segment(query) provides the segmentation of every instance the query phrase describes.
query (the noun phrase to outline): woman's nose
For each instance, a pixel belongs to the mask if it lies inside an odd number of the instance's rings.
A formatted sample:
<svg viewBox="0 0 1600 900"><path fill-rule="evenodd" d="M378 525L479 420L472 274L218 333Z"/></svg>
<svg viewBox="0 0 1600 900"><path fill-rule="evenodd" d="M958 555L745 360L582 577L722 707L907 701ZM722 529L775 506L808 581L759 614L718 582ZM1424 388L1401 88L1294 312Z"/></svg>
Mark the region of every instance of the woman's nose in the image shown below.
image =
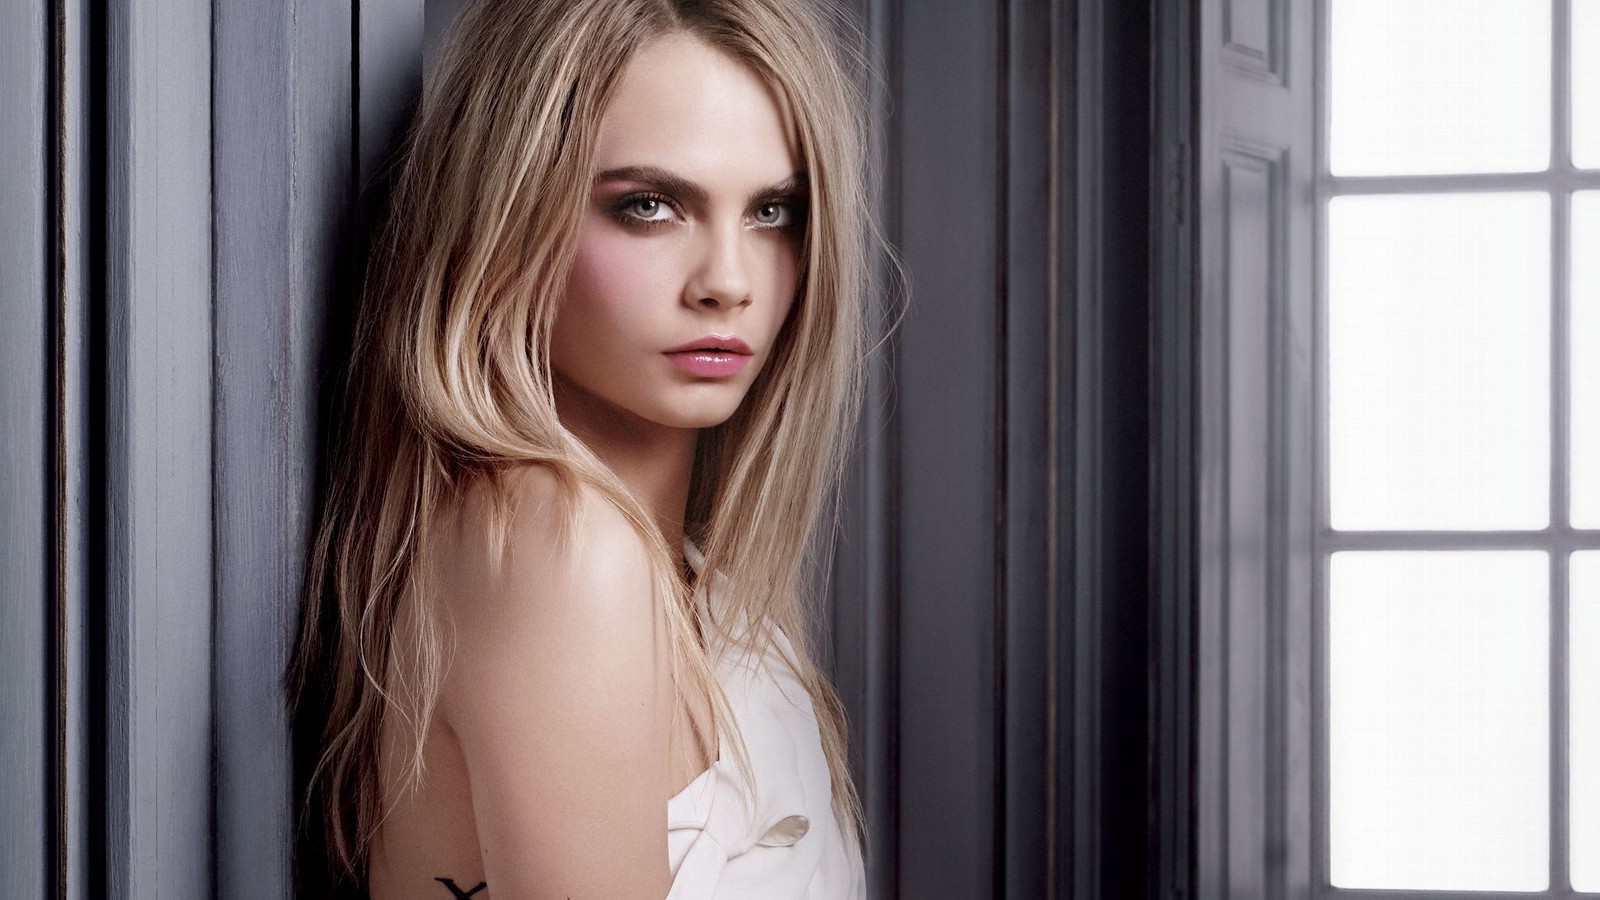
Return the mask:
<svg viewBox="0 0 1600 900"><path fill-rule="evenodd" d="M723 308L745 305L751 302L751 286L744 244L745 233L742 225L731 225L708 230L700 247L699 257L685 286L684 301L695 308Z"/></svg>

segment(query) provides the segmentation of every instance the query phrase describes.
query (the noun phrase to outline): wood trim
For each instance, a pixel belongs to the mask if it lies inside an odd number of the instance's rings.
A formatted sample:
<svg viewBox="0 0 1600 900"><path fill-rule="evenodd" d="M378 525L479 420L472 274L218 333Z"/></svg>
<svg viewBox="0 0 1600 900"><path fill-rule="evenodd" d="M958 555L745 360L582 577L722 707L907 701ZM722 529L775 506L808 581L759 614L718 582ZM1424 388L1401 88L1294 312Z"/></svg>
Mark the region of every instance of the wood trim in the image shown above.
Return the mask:
<svg viewBox="0 0 1600 900"><path fill-rule="evenodd" d="M57 628L54 583L54 438L53 403L55 368L54 194L51 19L45 4L11 4L0 15L0 114L6 125L0 132L0 271L4 271L4 327L0 329L0 456L0 506L7 519L0 541L0 572L7 598L0 606L0 757L7 770L0 787L0 867L13 882L7 889L26 896L47 896L53 889L56 847L55 776L57 680L53 652Z"/></svg>
<svg viewBox="0 0 1600 900"><path fill-rule="evenodd" d="M101 457L97 451L103 413L96 388L95 339L99 261L101 253L96 168L100 156L91 101L96 65L92 48L97 30L84 0L55 0L53 5L55 217L56 319L54 408L55 422L55 565L57 711L56 716L56 881L54 895L65 900L104 895L102 803L104 797L103 686L96 680L103 641L97 613L104 578L98 565Z"/></svg>
<svg viewBox="0 0 1600 900"><path fill-rule="evenodd" d="M318 409L331 298L355 294L338 260L355 257L353 145L353 12L349 4L297 0L291 3L217 6L214 145L216 279L214 480L217 601L215 619L216 884L221 896L292 894L291 858L299 809L282 678L292 647L314 510L319 450Z"/></svg>
<svg viewBox="0 0 1600 900"><path fill-rule="evenodd" d="M212 601L211 414L211 5L204 0L156 3L130 0L105 11L105 384L106 412L105 621L107 894L111 899L206 895L212 891L211 718Z"/></svg>
<svg viewBox="0 0 1600 900"><path fill-rule="evenodd" d="M1152 629L1152 669L1155 819L1153 896L1185 898L1195 897L1197 868L1196 724L1201 717L1195 676L1197 652L1193 602L1197 555L1195 442L1198 389L1193 295L1198 251L1194 215L1196 205L1194 159L1198 81L1195 70L1194 3L1159 4L1156 19L1156 194L1152 204L1155 274L1156 392L1152 408L1156 461L1154 480L1155 593L1157 609Z"/></svg>
<svg viewBox="0 0 1600 900"><path fill-rule="evenodd" d="M996 571L997 799L996 847L1000 848L994 896L1013 898L1053 897L1062 875L1054 845L1062 835L1055 822L1062 809L1060 757L1064 749L1054 726L1060 721L1059 662L1062 603L1059 543L1061 419L1057 407L1060 397L1061 248L1068 207L1061 196L1061 105L1070 86L1062 82L1062 18L1071 5L1057 0L1045 4L1011 1L1001 7L1002 46L998 103L1003 114L997 134L1000 169L997 177L1000 314L997 324L998 370Z"/></svg>

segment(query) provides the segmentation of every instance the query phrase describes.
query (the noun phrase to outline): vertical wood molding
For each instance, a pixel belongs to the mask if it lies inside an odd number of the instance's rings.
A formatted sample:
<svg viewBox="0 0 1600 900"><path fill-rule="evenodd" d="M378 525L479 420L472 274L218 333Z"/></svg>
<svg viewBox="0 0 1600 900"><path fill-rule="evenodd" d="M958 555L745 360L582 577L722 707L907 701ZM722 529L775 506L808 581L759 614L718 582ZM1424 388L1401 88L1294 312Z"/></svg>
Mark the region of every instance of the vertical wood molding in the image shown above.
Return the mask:
<svg viewBox="0 0 1600 900"><path fill-rule="evenodd" d="M107 892L111 898L198 897L212 893L211 706L212 533L211 480L211 6L204 0L125 0L106 12L106 303L107 505L106 538Z"/></svg>
<svg viewBox="0 0 1600 900"><path fill-rule="evenodd" d="M900 6L900 84L894 120L903 152L894 164L906 189L899 198L897 243L911 272L914 292L901 331L897 361L899 585L899 843L895 849L901 897L993 897L997 878L997 685L996 674L998 490L997 401L1000 384L998 332L1001 197L997 197L998 165L999 24L993 7L953 2L917 2Z"/></svg>
<svg viewBox="0 0 1600 900"><path fill-rule="evenodd" d="M1060 658L1072 676L1060 690L1070 708L1070 725L1061 738L1071 765L1070 793L1063 795L1072 815L1067 842L1071 872L1059 895L1080 898L1142 896L1148 889L1149 718L1150 520L1151 425L1148 416L1151 341L1149 269L1151 6L1102 0L1081 0L1076 4L1073 120L1077 128L1070 152L1073 232L1062 259L1071 260L1070 296L1063 317L1062 352L1069 361L1058 379L1063 396L1062 531L1060 566L1068 573L1061 602L1071 610Z"/></svg>
<svg viewBox="0 0 1600 900"><path fill-rule="evenodd" d="M1216 522L1231 550L1220 576L1218 682L1222 712L1220 736L1227 796L1225 826L1230 891L1242 897L1275 896L1279 888L1267 883L1270 856L1279 844L1283 754L1281 597L1282 534L1272 526L1282 520L1274 507L1281 499L1281 373L1282 348L1274 329L1282 314L1285 220L1284 187L1286 158L1283 149L1232 142L1223 146L1222 218L1225 262L1221 303L1217 304L1221 383L1226 405L1214 422L1224 460L1220 474L1226 521Z"/></svg>
<svg viewBox="0 0 1600 900"><path fill-rule="evenodd" d="M217 896L277 898L291 895L290 856L299 801L293 790L289 725L281 683L298 620L300 591L312 520L318 451L319 356L337 280L336 260L353 242L347 232L353 205L353 13L348 3L295 0L285 3L224 4L217 7L214 146L216 257L215 436L216 644Z"/></svg>
<svg viewBox="0 0 1600 900"><path fill-rule="evenodd" d="M6 519L0 533L0 584L5 585L0 610L0 768L0 870L7 874L6 890L21 896L43 897L54 887L54 716L56 682L53 661L55 615L51 565L54 558L53 465L46 455L55 445L50 401L54 391L54 357L51 181L55 171L45 155L51 144L49 23L45 4L9 4L0 15L0 122L0 222L0 346L0 507Z"/></svg>
<svg viewBox="0 0 1600 900"><path fill-rule="evenodd" d="M1196 248L1195 138L1199 79L1196 69L1195 4L1157 4L1155 18L1155 126L1153 154L1156 193L1151 203L1154 312L1152 326L1154 360L1152 402L1153 460L1152 559L1154 618L1151 631L1153 800L1152 855L1153 896L1172 898L1196 897L1200 790L1194 775L1200 711L1195 691L1198 615L1194 601L1197 570L1198 455L1195 450L1200 402L1197 357Z"/></svg>
<svg viewBox="0 0 1600 900"><path fill-rule="evenodd" d="M1062 708L1055 684L1061 649L1058 628L1063 610L1058 547L1060 457L1062 421L1056 408L1062 371L1059 339L1063 219L1069 209L1062 191L1061 105L1069 85L1063 84L1063 21L1073 4L1011 1L1004 4L1001 103L1005 116L997 138L1004 167L996 187L1002 202L1001 384L999 557L1001 614L998 634L1001 723L997 735L1001 773L997 898L1040 898L1059 885L1062 874L1053 864L1052 842L1061 836L1051 823L1061 804L1060 760L1065 749L1051 732Z"/></svg>
<svg viewBox="0 0 1600 900"><path fill-rule="evenodd" d="M101 235L103 208L96 172L102 161L90 99L96 90L95 18L87 0L56 0L58 212L56 260L59 267L57 365L57 565L59 716L59 807L57 862L64 885L57 885L57 898L83 900L105 896L104 712L102 600L106 580L102 566L103 461L100 452L104 424L99 357Z"/></svg>

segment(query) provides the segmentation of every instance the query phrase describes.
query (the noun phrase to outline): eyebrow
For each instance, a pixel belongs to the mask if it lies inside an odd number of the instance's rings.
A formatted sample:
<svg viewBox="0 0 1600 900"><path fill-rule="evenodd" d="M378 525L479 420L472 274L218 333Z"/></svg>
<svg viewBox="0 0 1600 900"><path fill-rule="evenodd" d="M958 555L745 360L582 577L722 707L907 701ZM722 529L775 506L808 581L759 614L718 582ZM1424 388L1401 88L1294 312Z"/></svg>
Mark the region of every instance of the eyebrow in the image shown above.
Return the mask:
<svg viewBox="0 0 1600 900"><path fill-rule="evenodd" d="M605 170L595 177L595 185L613 181L631 181L650 185L675 196L681 197L694 204L703 206L708 202L709 196L705 189L698 184L660 167L652 166L627 166ZM759 189L753 193L751 199L799 194L805 191L808 185L807 175L803 172L797 172L786 179Z"/></svg>

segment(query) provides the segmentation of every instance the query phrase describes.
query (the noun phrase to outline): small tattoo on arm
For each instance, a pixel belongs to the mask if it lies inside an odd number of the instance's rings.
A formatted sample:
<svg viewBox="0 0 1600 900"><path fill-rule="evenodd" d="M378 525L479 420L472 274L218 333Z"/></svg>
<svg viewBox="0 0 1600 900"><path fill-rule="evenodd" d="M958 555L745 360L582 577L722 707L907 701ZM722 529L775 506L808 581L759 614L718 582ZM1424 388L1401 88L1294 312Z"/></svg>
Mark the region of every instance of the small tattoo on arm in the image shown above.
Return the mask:
<svg viewBox="0 0 1600 900"><path fill-rule="evenodd" d="M487 882L481 882L469 890L464 891L457 885L453 879L440 877L433 879L443 884L451 893L452 900L466 900L487 887Z"/></svg>

